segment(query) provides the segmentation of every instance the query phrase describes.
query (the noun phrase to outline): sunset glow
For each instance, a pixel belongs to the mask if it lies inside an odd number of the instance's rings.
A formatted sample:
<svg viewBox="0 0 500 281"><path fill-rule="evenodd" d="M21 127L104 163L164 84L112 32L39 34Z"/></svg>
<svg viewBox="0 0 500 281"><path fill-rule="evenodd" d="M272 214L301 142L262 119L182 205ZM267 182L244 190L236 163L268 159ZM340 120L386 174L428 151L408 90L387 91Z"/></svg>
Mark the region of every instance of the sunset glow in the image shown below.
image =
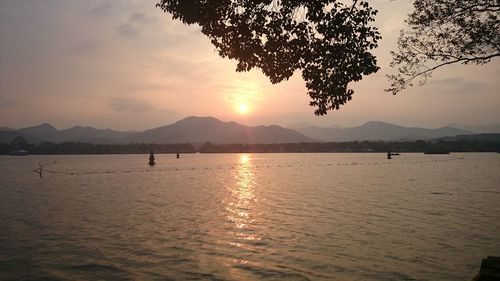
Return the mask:
<svg viewBox="0 0 500 281"><path fill-rule="evenodd" d="M261 1L183 0L0 0L0 281L24 279L113 280L295 280L500 280L500 183L500 0L362 0Z"/></svg>
<svg viewBox="0 0 500 281"><path fill-rule="evenodd" d="M249 110L249 108L247 104L245 103L241 103L240 105L239 103L238 112L241 114L247 114Z"/></svg>
<svg viewBox="0 0 500 281"><path fill-rule="evenodd" d="M425 86L407 88L405 94L394 96L383 91L390 85L385 76L395 70L390 68L391 50L397 50L398 31L405 26L404 20L413 9L412 1L369 1L378 12L376 22L384 42L374 52L381 70L347 86L355 90L354 98L345 107L322 116L316 116L300 70L276 85L257 67L247 72L236 72L237 61L220 57L210 40L196 25L188 25L165 14L148 1L131 0L127 1L65 1L63 6L56 1L0 1L1 64L0 69L0 127L23 128L46 122L60 129L81 125L124 131L141 131L171 124L189 116L211 116L224 121L233 121L253 126L276 124L285 127L293 124L306 123L322 127L355 127L370 121L381 121L411 127L437 128L454 124L495 124L500 118L500 84L497 78L500 66L497 60L482 66L459 66L436 72ZM78 38L71 41L75 29L80 31ZM471 111L481 112L481 114L463 114Z"/></svg>

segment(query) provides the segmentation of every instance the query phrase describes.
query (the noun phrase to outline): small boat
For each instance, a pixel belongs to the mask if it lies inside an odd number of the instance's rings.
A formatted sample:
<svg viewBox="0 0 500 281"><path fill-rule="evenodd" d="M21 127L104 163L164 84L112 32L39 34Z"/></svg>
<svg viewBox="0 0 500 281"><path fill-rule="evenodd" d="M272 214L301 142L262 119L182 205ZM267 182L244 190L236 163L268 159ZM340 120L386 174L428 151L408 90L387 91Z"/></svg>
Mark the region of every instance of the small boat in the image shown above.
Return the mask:
<svg viewBox="0 0 500 281"><path fill-rule="evenodd" d="M28 151L27 151L23 149L18 149L20 150L15 150L10 153L10 155L15 156L26 156L28 155Z"/></svg>
<svg viewBox="0 0 500 281"><path fill-rule="evenodd" d="M393 152L389 151L387 154L387 159L393 159L390 157L395 156L400 156L400 153L398 152Z"/></svg>

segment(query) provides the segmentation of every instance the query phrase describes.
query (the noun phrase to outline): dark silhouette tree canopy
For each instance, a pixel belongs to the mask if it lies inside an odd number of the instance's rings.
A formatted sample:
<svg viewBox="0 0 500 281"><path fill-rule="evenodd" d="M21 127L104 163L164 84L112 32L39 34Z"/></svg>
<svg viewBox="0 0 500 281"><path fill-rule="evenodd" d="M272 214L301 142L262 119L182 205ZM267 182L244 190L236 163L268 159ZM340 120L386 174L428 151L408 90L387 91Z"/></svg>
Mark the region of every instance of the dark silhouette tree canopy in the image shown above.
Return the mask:
<svg viewBox="0 0 500 281"><path fill-rule="evenodd" d="M309 104L315 108L315 114L322 115L327 114L328 110L337 109L351 99L354 91L347 86L350 82L362 80L363 75L368 75L377 71L376 58L370 51L375 48L380 37L378 30L370 25L377 12L369 6L368 2L355 0L348 4L344 1L326 0L293 0L289 1L273 0L162 0L156 5L164 11L172 14L173 18L181 20L184 24L198 24L201 28L202 33L209 37L221 57L237 60L237 71L248 71L255 67L260 68L272 83L278 83L291 77L296 70L301 70L311 100Z"/></svg>
<svg viewBox="0 0 500 281"><path fill-rule="evenodd" d="M390 66L397 68L397 74L388 75L391 85L386 91L395 94L403 90L408 86L413 86L415 79L419 85L423 85L435 69L455 63L481 65L490 62L494 58L500 56L500 0L414 0L414 9L406 22L410 26L407 31L402 30L398 42L398 52L392 52L393 59Z"/></svg>

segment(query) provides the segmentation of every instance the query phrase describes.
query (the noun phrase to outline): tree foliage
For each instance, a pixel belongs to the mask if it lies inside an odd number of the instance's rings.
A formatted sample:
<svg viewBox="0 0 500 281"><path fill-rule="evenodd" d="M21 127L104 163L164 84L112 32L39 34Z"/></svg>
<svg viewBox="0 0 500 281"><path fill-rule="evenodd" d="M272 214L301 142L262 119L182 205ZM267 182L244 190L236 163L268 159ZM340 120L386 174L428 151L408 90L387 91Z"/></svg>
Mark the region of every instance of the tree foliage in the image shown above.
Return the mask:
<svg viewBox="0 0 500 281"><path fill-rule="evenodd" d="M419 85L423 85L435 69L455 63L480 65L488 63L494 58L500 56L500 1L496 0L415 0L413 4L414 10L409 16L406 22L409 26L409 30L402 30L398 42L398 52L392 52L393 58L390 66L397 67L397 74L388 75L391 85L386 91L396 94L408 86L412 86L416 81Z"/></svg>
<svg viewBox="0 0 500 281"><path fill-rule="evenodd" d="M347 86L351 82L361 80L364 75L368 75L377 71L376 58L370 51L377 46L380 35L375 27L370 26L377 11L371 8L367 1L355 0L346 5L346 1L324 0L292 0L288 1L276 0L162 0L156 5L164 11L172 14L173 18L181 20L184 24L198 24L201 28L201 32L207 36L216 48L220 56L237 60L237 71L248 71L255 67L260 68L272 83L278 83L291 77L296 70L301 70L311 99L310 105L315 107L315 115L325 115L328 110L337 109L351 99L354 91Z"/></svg>

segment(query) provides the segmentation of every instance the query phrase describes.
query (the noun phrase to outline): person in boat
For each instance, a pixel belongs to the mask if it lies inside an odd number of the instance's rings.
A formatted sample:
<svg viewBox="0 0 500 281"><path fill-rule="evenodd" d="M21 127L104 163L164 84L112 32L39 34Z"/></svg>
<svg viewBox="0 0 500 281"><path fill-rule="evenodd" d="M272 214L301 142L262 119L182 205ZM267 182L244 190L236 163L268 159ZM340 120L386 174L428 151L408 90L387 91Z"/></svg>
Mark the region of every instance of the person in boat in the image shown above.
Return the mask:
<svg viewBox="0 0 500 281"><path fill-rule="evenodd" d="M150 152L149 161L149 165L153 166L154 164L155 166L155 161L154 152L152 151Z"/></svg>

